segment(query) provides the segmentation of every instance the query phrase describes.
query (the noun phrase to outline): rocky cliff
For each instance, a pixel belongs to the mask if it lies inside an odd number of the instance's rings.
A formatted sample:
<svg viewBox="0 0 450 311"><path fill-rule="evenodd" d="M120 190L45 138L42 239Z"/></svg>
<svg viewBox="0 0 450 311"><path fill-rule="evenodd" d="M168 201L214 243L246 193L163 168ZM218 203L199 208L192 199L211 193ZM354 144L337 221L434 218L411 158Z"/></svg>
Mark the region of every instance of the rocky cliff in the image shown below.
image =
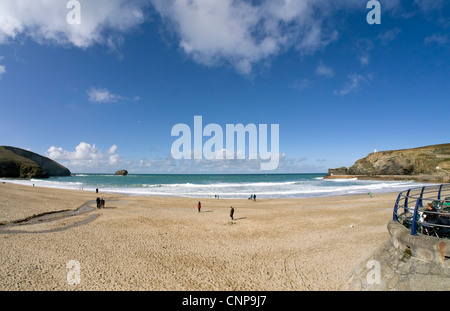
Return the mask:
<svg viewBox="0 0 450 311"><path fill-rule="evenodd" d="M48 158L29 151L14 147L4 146L0 146L0 177L15 178L47 178L53 176L68 176L72 173L67 168Z"/></svg>
<svg viewBox="0 0 450 311"><path fill-rule="evenodd" d="M330 169L328 177L339 175L342 176L356 176L362 179L366 178L377 179L410 179L434 182L450 182L450 144L442 144L409 149L375 152L355 162L355 164L349 168Z"/></svg>

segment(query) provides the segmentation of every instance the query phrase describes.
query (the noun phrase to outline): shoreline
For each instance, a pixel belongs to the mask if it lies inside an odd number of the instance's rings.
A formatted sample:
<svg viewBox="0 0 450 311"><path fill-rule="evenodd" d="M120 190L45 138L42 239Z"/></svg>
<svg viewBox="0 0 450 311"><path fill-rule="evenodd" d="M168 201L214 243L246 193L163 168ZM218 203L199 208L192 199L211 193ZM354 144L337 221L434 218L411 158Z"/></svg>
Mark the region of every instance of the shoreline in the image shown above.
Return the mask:
<svg viewBox="0 0 450 311"><path fill-rule="evenodd" d="M414 185L398 185L394 191L387 183L383 188L377 188L377 184L373 184L373 188L362 185L359 189L346 189L339 193L339 190L330 190L325 187L321 190L317 191L304 192L300 192L293 194L288 192L275 195L273 191L265 194L263 189L258 195L258 200L283 200L317 198L323 198L341 196L363 195L370 192L384 193L398 192L405 189L414 188ZM197 199L202 200L209 199L214 197L214 193L206 191L206 195L197 193L192 195L183 192L181 196L175 192L171 193L157 192L151 191L147 194L145 191L141 192L141 188L126 187L122 188L111 185L104 185L105 188L99 189L103 192L115 195L172 198L178 198ZM324 176L319 179L346 179L384 181L390 181L417 182L407 178L401 179L377 179L365 178L368 176L356 175L335 175L333 176ZM96 185L88 185L85 189L59 185L45 184L47 183L39 184L40 180L36 180L36 187L65 190L70 191L77 191L90 192L95 191ZM249 194L240 194L223 192L217 191L221 199L244 200L248 199ZM33 181L24 179L0 179L0 183L6 183L34 187L35 183ZM255 193L259 193L256 189ZM299 175L297 174L289 174L292 175Z"/></svg>
<svg viewBox="0 0 450 311"><path fill-rule="evenodd" d="M93 209L83 214L60 218L51 216L48 220L14 226L15 233L0 229L0 290L220 290L273 290L277 291L318 290L346 290L346 277L357 265L388 239L387 224L391 218L396 193L379 194L371 198L366 195L358 195L294 199L262 199L254 201L239 199L201 199L202 211L197 213L196 198L133 196L17 185L13 184L0 184L0 221L51 211L76 209L99 196L106 197L106 209ZM66 278L68 271L66 265L71 259L81 263L82 279L79 285L69 285ZM235 219L231 220L229 214L230 204L235 208Z"/></svg>
<svg viewBox="0 0 450 311"><path fill-rule="evenodd" d="M1 212L0 215L0 226L29 221L38 217L65 212L74 212L84 207L85 209L91 201L91 211L95 210L92 202L94 202L96 197L103 197L114 200L121 197L130 198L156 200L164 199L185 200L190 200L194 202L203 201L207 201L213 203L218 203L225 202L237 204L242 203L250 203L250 204L263 202L268 203L272 202L275 203L286 201L291 203L296 201L328 199L338 198L340 199L360 197L365 197L369 194L361 193L351 193L295 198L260 198L255 201L243 198L222 198L218 199L214 198L177 196L175 195L131 194L123 192L116 192L100 191L97 193L92 190L80 190L64 188L37 186L22 184L3 182L3 185L10 185L18 189L24 187L24 189L41 189L45 191L48 196L48 192L55 192L64 195L71 194L77 198L79 193L81 198L91 198L78 206L73 205L68 209L63 209L64 205L60 205L61 209L54 206L48 210L44 209L41 213L28 216L21 219L17 219L7 222L3 222ZM381 192L371 195L398 195L398 191L391 191L389 192Z"/></svg>

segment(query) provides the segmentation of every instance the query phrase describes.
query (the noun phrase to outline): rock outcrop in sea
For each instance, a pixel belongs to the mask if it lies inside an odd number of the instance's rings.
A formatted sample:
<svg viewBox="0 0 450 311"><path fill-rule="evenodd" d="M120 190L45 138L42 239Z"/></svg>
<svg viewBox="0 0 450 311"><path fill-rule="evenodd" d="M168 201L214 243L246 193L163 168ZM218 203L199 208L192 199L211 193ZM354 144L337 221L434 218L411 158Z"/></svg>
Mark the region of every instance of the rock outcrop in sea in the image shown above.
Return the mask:
<svg viewBox="0 0 450 311"><path fill-rule="evenodd" d="M329 170L328 175L324 178L351 177L356 177L360 179L402 180L406 179L425 182L436 182L443 183L450 182L450 144L440 144L416 148L376 152L370 154L364 158L357 160L354 165L348 168L344 167Z"/></svg>
<svg viewBox="0 0 450 311"><path fill-rule="evenodd" d="M70 170L58 163L48 158L26 150L14 147L6 146L0 146L0 177L13 178L48 178L54 176L70 176L71 174Z"/></svg>
<svg viewBox="0 0 450 311"><path fill-rule="evenodd" d="M122 170L118 170L115 174L116 175L126 176L128 175L128 171L123 169Z"/></svg>

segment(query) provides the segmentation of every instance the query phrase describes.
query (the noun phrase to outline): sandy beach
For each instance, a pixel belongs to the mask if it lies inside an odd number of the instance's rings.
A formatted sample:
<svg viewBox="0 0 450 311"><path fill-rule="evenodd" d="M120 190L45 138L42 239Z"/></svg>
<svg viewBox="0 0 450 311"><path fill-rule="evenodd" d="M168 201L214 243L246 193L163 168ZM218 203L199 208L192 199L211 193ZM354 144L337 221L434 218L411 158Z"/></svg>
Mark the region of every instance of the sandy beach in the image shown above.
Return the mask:
<svg viewBox="0 0 450 311"><path fill-rule="evenodd" d="M0 183L0 290L147 290L152 291L169 290L212 291L249 290L260 291L347 290L346 278L355 267L388 239L387 225L392 216L392 211L397 193L347 196L305 199L277 199L257 200L201 199L202 206L201 213L197 211L197 199L166 197L143 197L83 191L42 188ZM74 271L69 261L79 262L79 284L69 284L67 276ZM98 195L106 199L106 209L97 209L95 200ZM229 215L230 205L235 209L233 222ZM42 219L32 217L37 215L43 215ZM79 213L71 212L82 207Z"/></svg>

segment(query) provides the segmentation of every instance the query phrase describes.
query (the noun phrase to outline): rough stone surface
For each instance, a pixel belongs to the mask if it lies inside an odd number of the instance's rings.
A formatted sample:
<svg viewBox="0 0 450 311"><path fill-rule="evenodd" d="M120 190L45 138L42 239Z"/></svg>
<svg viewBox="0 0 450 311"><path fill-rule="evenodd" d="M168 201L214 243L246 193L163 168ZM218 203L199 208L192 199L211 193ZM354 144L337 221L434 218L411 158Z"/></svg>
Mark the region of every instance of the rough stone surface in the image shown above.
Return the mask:
<svg viewBox="0 0 450 311"><path fill-rule="evenodd" d="M446 291L450 290L450 257L446 256L439 258L435 258L432 253L430 243L431 239L434 239L436 243L450 244L450 240L436 238L425 236L410 236L406 239L403 231L395 229L390 229L391 238L351 272L347 279L348 289L357 291L361 290L366 291ZM417 253L428 249L428 260L416 257ZM413 250L408 244L414 243ZM405 232L409 231L405 227Z"/></svg>
<svg viewBox="0 0 450 311"><path fill-rule="evenodd" d="M359 179L389 179L396 180L411 176L415 181L432 182L441 182L443 183L450 182L450 144L442 144L409 149L375 152L361 159L357 160L354 165L347 169L345 168L330 169L328 176L335 175L347 175L358 176Z"/></svg>
<svg viewBox="0 0 450 311"><path fill-rule="evenodd" d="M347 175L348 173L348 168L346 167L341 167L339 168L333 169L329 169L328 171L328 175L332 176L333 175Z"/></svg>

